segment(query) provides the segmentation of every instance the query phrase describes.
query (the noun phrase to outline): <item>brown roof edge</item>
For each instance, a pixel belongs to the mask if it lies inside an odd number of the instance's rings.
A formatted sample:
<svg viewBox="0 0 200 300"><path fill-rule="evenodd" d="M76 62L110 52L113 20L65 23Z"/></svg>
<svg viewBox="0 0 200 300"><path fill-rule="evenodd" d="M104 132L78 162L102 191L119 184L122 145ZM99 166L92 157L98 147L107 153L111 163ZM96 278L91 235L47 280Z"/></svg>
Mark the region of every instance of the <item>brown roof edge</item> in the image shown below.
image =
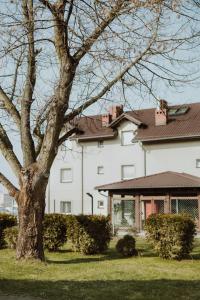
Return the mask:
<svg viewBox="0 0 200 300"><path fill-rule="evenodd" d="M126 113L121 114L117 119L116 119L111 122L108 127L112 127L111 128L116 126L120 121L121 123L121 120L125 119L130 121L134 123L139 126L143 124L140 120L135 118L131 116Z"/></svg>
<svg viewBox="0 0 200 300"><path fill-rule="evenodd" d="M200 177L194 176L190 174L185 173L181 173L170 171L165 171L167 172L158 173L150 175L127 180L120 181L107 184L95 187L95 189L99 190L124 190L145 189L162 188L160 189L167 188L188 188L193 187L200 188Z"/></svg>
<svg viewBox="0 0 200 300"><path fill-rule="evenodd" d="M103 135L104 134L100 135L93 136L75 137L71 139L77 139L78 142L85 141L94 141L100 139L105 139L103 140L115 138L118 134L118 132L116 131L114 131L113 134Z"/></svg>
<svg viewBox="0 0 200 300"><path fill-rule="evenodd" d="M147 139L143 138L136 138L138 137L134 138L135 143L136 142L138 141L143 142L150 142L165 141L178 140L182 139L180 140L193 139L191 140L196 139L200 139L200 134L198 135L192 135L184 136L186 135L182 136L175 136L159 137L155 137L145 138Z"/></svg>

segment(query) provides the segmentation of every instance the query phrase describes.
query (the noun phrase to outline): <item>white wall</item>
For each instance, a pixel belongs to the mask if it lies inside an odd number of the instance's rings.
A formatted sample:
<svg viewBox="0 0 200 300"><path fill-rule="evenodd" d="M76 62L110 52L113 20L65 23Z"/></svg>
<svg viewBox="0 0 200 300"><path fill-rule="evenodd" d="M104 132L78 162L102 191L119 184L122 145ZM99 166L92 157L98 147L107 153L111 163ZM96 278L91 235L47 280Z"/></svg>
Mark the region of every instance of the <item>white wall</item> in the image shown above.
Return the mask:
<svg viewBox="0 0 200 300"><path fill-rule="evenodd" d="M183 172L191 174L196 176L200 176L200 168L196 168L196 159L200 159L200 141L188 141L186 142L167 143L161 144L157 144L145 146L146 152L146 158L147 163L146 165L147 171L147 175L150 175L156 173L167 171Z"/></svg>
<svg viewBox="0 0 200 300"><path fill-rule="evenodd" d="M55 201L55 211L59 213L60 207L60 201L72 201L72 214L78 214L82 212L82 188L83 190L83 211L86 215L91 213L91 198L86 194L88 193L92 194L94 198L94 214L107 214L107 197L100 195L100 193L94 189L96 186L112 182L121 180L121 165L135 165L135 177L144 176L144 170L143 159L144 153L139 143L125 146L121 146L121 131L136 130L137 128L133 123L124 121L118 129L119 134L115 139L104 141L104 147L99 149L97 141L91 142L86 142L78 144L73 140L73 150L67 150L65 153L60 150L51 170L50 181L50 185L49 194L47 191L47 211L49 211L48 206L48 195L50 195L50 212L54 212L54 199ZM60 168L72 167L73 171L73 183L60 183ZM97 174L97 166L104 166L104 174ZM82 167L82 148L83 150L83 188L82 186L81 173ZM104 201L104 208L98 208L98 201Z"/></svg>
<svg viewBox="0 0 200 300"><path fill-rule="evenodd" d="M81 214L81 150L81 145L76 145L76 141L72 141L72 150L67 148L63 151L60 149L58 154L51 169L50 180L47 190L46 211L49 212L60 212L60 201L71 201L72 205L72 212L75 214ZM60 178L60 170L64 168L72 168L73 178L72 182L66 183L61 183ZM48 203L50 203L50 208L48 204Z"/></svg>

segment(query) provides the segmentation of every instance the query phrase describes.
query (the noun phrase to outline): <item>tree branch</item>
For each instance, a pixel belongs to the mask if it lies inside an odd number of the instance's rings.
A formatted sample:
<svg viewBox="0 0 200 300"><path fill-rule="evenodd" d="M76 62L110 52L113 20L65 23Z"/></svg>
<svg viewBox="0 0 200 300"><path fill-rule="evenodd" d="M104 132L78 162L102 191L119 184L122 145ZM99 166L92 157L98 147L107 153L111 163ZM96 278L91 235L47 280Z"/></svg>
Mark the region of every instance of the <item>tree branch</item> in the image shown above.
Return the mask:
<svg viewBox="0 0 200 300"><path fill-rule="evenodd" d="M22 0L22 6L25 24L27 32L28 44L28 65L25 85L23 95L21 102L21 139L22 147L24 162L25 167L29 165L35 161L35 149L30 127L30 111L33 100L33 95L36 79L36 59L35 61L36 54L34 44L34 19L33 4L33 0Z"/></svg>
<svg viewBox="0 0 200 300"><path fill-rule="evenodd" d="M20 115L18 111L8 96L2 88L0 85L0 107L2 106L13 119L19 129L20 127L21 120Z"/></svg>
<svg viewBox="0 0 200 300"><path fill-rule="evenodd" d="M15 197L13 198L17 199L17 195L19 192L19 190L4 176L0 171L0 182L8 191L10 196Z"/></svg>
<svg viewBox="0 0 200 300"><path fill-rule="evenodd" d="M22 167L20 163L13 150L13 147L7 134L0 122L0 149L2 154L7 161L8 163L11 167L15 175L18 177Z"/></svg>
<svg viewBox="0 0 200 300"><path fill-rule="evenodd" d="M71 129L61 137L58 141L58 146L59 146L73 134L78 132L79 131L77 127L75 127Z"/></svg>
<svg viewBox="0 0 200 300"><path fill-rule="evenodd" d="M82 45L74 55L74 59L77 61L80 61L83 56L88 52L99 37L103 32L110 24L116 17L121 10L121 9L123 6L125 1L123 0L118 0L114 6L108 14L106 15L104 19L99 25L93 32L85 41Z"/></svg>
<svg viewBox="0 0 200 300"><path fill-rule="evenodd" d="M98 95L95 96L88 100L69 114L65 116L65 123L68 122L78 115L84 110L91 105L97 101L107 93L110 89L113 86L121 79L122 79L125 74L135 65L147 54L151 47L154 41L154 38L153 38L145 50L137 57L121 72L111 81L100 91Z"/></svg>

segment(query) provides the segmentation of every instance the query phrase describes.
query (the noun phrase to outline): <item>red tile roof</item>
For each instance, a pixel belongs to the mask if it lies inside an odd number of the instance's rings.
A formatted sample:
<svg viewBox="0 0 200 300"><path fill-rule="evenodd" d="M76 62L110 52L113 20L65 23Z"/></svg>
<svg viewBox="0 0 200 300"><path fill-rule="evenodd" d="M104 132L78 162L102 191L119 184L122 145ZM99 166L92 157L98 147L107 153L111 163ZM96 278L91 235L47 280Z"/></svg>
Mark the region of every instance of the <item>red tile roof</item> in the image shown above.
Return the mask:
<svg viewBox="0 0 200 300"><path fill-rule="evenodd" d="M188 174L184 173L180 173L168 171L166 172L160 173L138 178L116 182L104 185L98 186L95 188L98 190L106 190L110 191L115 190L129 190L140 189L171 188L200 188L200 177L198 177Z"/></svg>
<svg viewBox="0 0 200 300"><path fill-rule="evenodd" d="M136 137L136 140L145 141L169 140L174 139L189 139L200 138L200 103L194 103L192 104L186 104L189 108L187 112L183 115L169 116L167 124L162 126L155 126L155 108L148 109L144 109L126 112L124 118L128 115L132 117L132 120L136 119L138 121L142 123L139 125L138 130ZM93 140L114 138L117 134L117 130L115 128L107 127L102 127L101 115L94 116L89 116L80 118L78 122L78 127L83 131L83 135L75 136L81 140ZM184 106L182 105L178 105L176 106L170 106L169 109ZM121 121L122 118L119 117Z"/></svg>

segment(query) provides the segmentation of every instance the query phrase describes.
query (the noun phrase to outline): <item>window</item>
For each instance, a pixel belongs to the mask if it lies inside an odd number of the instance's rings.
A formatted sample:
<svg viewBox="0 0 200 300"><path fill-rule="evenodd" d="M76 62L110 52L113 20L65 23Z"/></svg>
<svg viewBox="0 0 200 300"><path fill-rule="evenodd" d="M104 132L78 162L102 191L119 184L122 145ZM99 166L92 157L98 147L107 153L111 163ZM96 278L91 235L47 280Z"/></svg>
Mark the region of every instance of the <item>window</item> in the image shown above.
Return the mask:
<svg viewBox="0 0 200 300"><path fill-rule="evenodd" d="M133 131L122 131L121 134L121 144L124 145L132 145L132 141L134 136L133 133Z"/></svg>
<svg viewBox="0 0 200 300"><path fill-rule="evenodd" d="M200 159L196 159L196 168L200 168Z"/></svg>
<svg viewBox="0 0 200 300"><path fill-rule="evenodd" d="M168 115L171 116L183 115L184 114L188 111L189 107L187 106L182 106L178 108L170 108L168 112Z"/></svg>
<svg viewBox="0 0 200 300"><path fill-rule="evenodd" d="M134 178L135 176L135 166L133 165L124 165L120 168L122 168L121 170L122 174L122 178L123 180L130 179Z"/></svg>
<svg viewBox="0 0 200 300"><path fill-rule="evenodd" d="M98 146L99 148L103 148L104 146L104 141L100 140L102 141L98 141Z"/></svg>
<svg viewBox="0 0 200 300"><path fill-rule="evenodd" d="M97 169L97 174L104 174L104 167L102 166L98 166Z"/></svg>
<svg viewBox="0 0 200 300"><path fill-rule="evenodd" d="M61 201L60 204L60 212L63 213L70 214L71 212L71 201Z"/></svg>
<svg viewBox="0 0 200 300"><path fill-rule="evenodd" d="M72 170L71 168L67 168L65 169L61 169L60 174L60 179L61 183L72 182Z"/></svg>
<svg viewBox="0 0 200 300"><path fill-rule="evenodd" d="M104 201L98 201L98 208L104 208Z"/></svg>

